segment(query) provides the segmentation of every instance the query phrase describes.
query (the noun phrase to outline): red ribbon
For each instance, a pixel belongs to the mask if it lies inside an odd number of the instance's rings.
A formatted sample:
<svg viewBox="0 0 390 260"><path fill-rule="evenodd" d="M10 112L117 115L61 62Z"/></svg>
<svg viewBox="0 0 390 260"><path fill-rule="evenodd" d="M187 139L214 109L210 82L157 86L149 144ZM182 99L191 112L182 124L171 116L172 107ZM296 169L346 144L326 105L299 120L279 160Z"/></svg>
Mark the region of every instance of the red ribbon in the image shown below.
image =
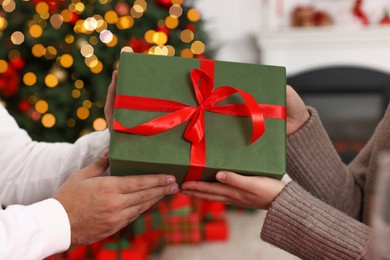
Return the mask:
<svg viewBox="0 0 390 260"><path fill-rule="evenodd" d="M146 136L153 135L166 131L185 122L190 121L183 136L191 143L190 166L184 181L200 180L206 164L206 147L204 131L204 112L206 111L233 116L250 116L252 120L252 137L250 143L254 142L264 134L265 130L264 118L286 119L285 107L281 106L264 104L258 104L251 94L230 86L224 86L214 89L214 61L201 59L200 69L194 69L189 73L192 81L198 106L191 106L178 102L164 99L125 95L116 95L114 109L120 109L141 110L159 112L169 112L169 113L137 126L129 128L124 127L118 121L114 120L113 125L114 130L121 132ZM238 92L244 100L244 104L215 105L225 99Z"/></svg>

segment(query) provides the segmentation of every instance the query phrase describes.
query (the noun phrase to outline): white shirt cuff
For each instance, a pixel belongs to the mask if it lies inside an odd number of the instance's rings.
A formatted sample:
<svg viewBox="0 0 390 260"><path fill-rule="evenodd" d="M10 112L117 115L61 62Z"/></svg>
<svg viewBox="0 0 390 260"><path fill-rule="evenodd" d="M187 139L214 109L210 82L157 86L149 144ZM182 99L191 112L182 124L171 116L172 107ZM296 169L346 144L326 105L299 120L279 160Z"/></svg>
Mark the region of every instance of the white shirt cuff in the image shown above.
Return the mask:
<svg viewBox="0 0 390 260"><path fill-rule="evenodd" d="M34 215L40 226L41 234L41 238L42 253L47 256L49 256L56 253L65 251L69 248L71 240L71 230L69 221L68 216L66 212L61 203L54 199L48 199L43 201L36 203L32 205L31 209Z"/></svg>

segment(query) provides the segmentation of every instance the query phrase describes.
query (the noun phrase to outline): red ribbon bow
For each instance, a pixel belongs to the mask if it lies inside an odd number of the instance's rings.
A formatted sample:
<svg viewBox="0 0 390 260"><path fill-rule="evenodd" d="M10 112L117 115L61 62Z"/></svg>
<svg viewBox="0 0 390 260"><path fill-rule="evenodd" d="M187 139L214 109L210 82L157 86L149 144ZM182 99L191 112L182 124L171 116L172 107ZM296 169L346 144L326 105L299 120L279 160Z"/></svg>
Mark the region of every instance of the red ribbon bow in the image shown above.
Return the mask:
<svg viewBox="0 0 390 260"><path fill-rule="evenodd" d="M201 64L200 69L193 69L190 74L198 104L198 106L191 106L178 102L170 100L137 96L121 95L116 96L114 108L119 109L142 110L158 112L171 112L169 113L137 126L129 128L122 126L118 121L114 120L113 125L114 130L122 132L146 136L157 134L168 130L185 122L190 121L185 131L184 136L191 144L190 166L185 181L199 180L204 170L206 163L206 147L204 129L204 112L207 111L222 114L236 116L250 116L252 120L252 137L250 143L254 142L262 136L265 131L264 117L273 118L285 119L285 106L258 104L251 94L230 86L224 86L214 89L214 61L210 60L201 60ZM244 101L244 104L215 105L236 93L240 94Z"/></svg>

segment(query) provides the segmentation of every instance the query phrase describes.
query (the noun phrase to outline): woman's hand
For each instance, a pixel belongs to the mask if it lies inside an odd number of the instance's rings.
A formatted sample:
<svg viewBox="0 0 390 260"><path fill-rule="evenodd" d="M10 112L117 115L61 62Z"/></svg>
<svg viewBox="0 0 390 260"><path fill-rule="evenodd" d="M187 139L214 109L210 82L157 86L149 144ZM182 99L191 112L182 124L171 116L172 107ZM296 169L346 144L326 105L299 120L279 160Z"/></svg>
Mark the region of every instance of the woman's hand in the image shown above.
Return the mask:
<svg viewBox="0 0 390 260"><path fill-rule="evenodd" d="M244 176L231 172L221 171L217 173L216 178L221 183L216 183L193 181L183 183L181 187L182 193L188 195L200 198L218 201L243 207L263 209L268 209L274 200L285 186L283 182L272 178L256 176Z"/></svg>
<svg viewBox="0 0 390 260"><path fill-rule="evenodd" d="M251 176L244 176L231 172L221 171L217 173L216 178L220 183L199 182L197 181L185 182L181 187L183 193L195 197L219 201L244 207L263 209L268 209L274 200L286 185L281 181L267 177ZM287 135L291 135L305 124L305 122L309 119L310 115L303 101L290 85L286 85L287 129Z"/></svg>
<svg viewBox="0 0 390 260"><path fill-rule="evenodd" d="M295 91L291 86L287 85L286 88L286 98L287 120L287 135L291 135L301 127L302 127L305 122L309 119L310 115L305 105L305 104L301 98Z"/></svg>

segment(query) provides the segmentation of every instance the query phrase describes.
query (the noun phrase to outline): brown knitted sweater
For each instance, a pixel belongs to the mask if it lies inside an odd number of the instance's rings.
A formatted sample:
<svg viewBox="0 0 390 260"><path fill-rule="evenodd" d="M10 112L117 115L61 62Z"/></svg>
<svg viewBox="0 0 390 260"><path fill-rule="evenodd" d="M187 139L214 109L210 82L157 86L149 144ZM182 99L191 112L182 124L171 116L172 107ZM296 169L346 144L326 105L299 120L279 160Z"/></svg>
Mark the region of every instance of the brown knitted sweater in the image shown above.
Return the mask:
<svg viewBox="0 0 390 260"><path fill-rule="evenodd" d="M307 123L295 133L288 137L287 146L287 172L293 181L288 184L275 200L269 210L261 234L262 239L295 255L304 259L367 259L367 250L369 242L370 230L368 225L371 208L377 170L377 161L378 153L385 150L390 150L390 104L384 116L367 145L349 165L343 164L329 139L315 110L309 107L311 116Z"/></svg>

